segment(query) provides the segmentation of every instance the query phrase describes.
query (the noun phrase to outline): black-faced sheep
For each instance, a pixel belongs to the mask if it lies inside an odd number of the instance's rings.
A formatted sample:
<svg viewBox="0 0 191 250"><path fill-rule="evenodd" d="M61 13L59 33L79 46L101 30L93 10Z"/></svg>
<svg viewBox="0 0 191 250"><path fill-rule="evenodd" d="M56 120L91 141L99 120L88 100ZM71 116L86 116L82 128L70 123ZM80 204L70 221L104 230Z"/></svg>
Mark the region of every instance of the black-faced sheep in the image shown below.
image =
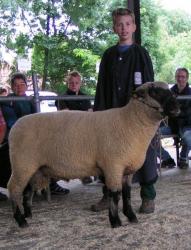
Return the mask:
<svg viewBox="0 0 191 250"><path fill-rule="evenodd" d="M14 217L21 228L27 225L26 217L31 215L31 208L27 198L30 190L26 189L32 177L34 179L38 172L46 178L67 179L82 178L86 176L96 176L102 174L104 175L106 184L110 194L109 219L112 227L119 227L121 223L118 213L118 203L122 187L122 180L124 175L130 175L136 172L142 165L144 161L147 149L162 119L166 116L174 115L179 112L177 101L172 95L167 84L161 82L147 83L136 89L134 96L130 100L129 104L121 108L112 109L105 111L91 112L69 111L62 111L50 113L40 113L26 116L18 120L11 130L9 138L10 152L10 156L12 168L12 174L8 184L8 189L13 205ZM123 213L128 217L129 221L135 222L137 219L130 205L130 198L123 189ZM23 192L25 188L25 193L23 202Z"/></svg>

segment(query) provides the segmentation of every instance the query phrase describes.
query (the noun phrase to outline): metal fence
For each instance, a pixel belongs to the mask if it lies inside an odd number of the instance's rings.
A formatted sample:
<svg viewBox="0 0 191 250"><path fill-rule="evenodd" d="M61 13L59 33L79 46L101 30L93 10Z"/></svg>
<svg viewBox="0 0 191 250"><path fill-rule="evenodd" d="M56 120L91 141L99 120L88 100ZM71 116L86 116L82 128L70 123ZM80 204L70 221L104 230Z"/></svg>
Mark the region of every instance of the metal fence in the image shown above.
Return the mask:
<svg viewBox="0 0 191 250"><path fill-rule="evenodd" d="M65 95L59 96L41 96L39 95L39 91L36 77L33 73L32 79L34 94L34 96L0 96L0 102L13 101L33 101L36 107L36 111L39 112L40 112L40 102L43 100L94 100L94 97L92 96L81 95L73 96Z"/></svg>
<svg viewBox="0 0 191 250"><path fill-rule="evenodd" d="M34 96L24 96L20 97L12 96L0 96L0 102L13 101L20 101L20 100L24 101L33 100L34 103L36 107L36 111L39 112L40 112L40 102L43 100L94 100L94 97L92 96L86 96L82 95L74 96L65 95L59 96L40 96L36 77L33 73L32 79L34 92ZM191 95L186 95L182 96L183 95L177 97L177 99L181 101L182 100L191 100Z"/></svg>

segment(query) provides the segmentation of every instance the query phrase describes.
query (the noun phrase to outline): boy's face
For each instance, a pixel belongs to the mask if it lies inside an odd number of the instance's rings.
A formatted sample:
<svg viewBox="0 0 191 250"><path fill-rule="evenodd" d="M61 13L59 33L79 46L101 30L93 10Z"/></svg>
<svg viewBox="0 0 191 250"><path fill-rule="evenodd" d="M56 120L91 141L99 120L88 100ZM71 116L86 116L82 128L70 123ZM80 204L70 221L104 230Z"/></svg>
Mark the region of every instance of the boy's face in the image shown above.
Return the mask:
<svg viewBox="0 0 191 250"><path fill-rule="evenodd" d="M133 41L133 36L132 38L134 31L135 33L136 27L136 26L134 22L133 21L132 17L128 15L120 15L115 18L115 22L113 28L114 32L118 35L120 44L124 44L131 45Z"/></svg>
<svg viewBox="0 0 191 250"><path fill-rule="evenodd" d="M20 96L26 95L25 94L25 93L27 89L27 88L26 84L24 80L19 78L16 78L14 81L14 83L12 87L12 91L13 91L15 95Z"/></svg>
<svg viewBox="0 0 191 250"><path fill-rule="evenodd" d="M77 94L78 94L79 90L80 90L81 82L81 77L79 76L73 77L75 76L71 76L68 81L68 87L69 89Z"/></svg>

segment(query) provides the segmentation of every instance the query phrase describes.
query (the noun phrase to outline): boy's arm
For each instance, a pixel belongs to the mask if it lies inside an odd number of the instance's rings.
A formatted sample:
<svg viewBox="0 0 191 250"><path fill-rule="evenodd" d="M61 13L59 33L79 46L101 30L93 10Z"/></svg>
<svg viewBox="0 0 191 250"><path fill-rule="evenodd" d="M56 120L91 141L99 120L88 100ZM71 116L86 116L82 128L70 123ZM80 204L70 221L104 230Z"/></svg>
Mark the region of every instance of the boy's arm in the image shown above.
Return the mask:
<svg viewBox="0 0 191 250"><path fill-rule="evenodd" d="M144 58L143 78L143 83L147 82L151 82L154 81L154 73L152 61L150 56L147 50L145 49L143 49L142 54L143 60Z"/></svg>

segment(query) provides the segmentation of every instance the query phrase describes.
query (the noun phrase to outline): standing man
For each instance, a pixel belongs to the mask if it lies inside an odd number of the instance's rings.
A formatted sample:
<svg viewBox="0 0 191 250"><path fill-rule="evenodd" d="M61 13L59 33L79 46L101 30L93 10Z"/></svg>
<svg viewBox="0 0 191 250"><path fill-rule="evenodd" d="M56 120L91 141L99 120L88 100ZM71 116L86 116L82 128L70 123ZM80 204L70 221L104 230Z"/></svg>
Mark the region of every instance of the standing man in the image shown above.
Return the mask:
<svg viewBox="0 0 191 250"><path fill-rule="evenodd" d="M148 52L142 47L134 43L133 39L133 35L136 29L134 13L127 8L120 8L112 11L113 25L113 29L119 39L118 44L111 47L105 51L101 61L96 92L94 111L101 110L125 106L128 103L133 92L137 87L146 82L154 80L154 75L152 63ZM150 213L154 212L155 206L154 201L156 194L154 184L157 179L157 168L156 155L153 144L155 140L153 140L148 150L145 162L142 168L137 172L136 176L141 186L141 193L142 203L139 211L142 213ZM105 186L103 188L103 197L99 203L92 206L92 211L99 211L107 208L108 200L108 192ZM145 128L146 133L147 128Z"/></svg>

